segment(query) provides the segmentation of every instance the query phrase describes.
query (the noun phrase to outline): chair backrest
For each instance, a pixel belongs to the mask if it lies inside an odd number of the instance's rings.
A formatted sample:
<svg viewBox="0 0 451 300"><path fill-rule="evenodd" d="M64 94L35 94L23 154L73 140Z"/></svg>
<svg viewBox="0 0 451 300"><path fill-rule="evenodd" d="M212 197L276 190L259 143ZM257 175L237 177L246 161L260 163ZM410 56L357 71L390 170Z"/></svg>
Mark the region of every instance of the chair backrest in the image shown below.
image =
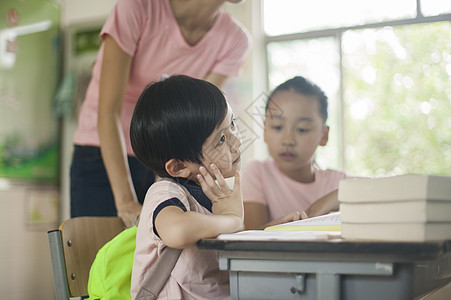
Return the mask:
<svg viewBox="0 0 451 300"><path fill-rule="evenodd" d="M54 277L56 293L57 299L69 299L69 297L74 297L87 296L87 286L90 268L98 251L102 246L113 238L125 228L121 219L117 217L76 217L68 220L62 223L59 228L48 232L48 236Z"/></svg>

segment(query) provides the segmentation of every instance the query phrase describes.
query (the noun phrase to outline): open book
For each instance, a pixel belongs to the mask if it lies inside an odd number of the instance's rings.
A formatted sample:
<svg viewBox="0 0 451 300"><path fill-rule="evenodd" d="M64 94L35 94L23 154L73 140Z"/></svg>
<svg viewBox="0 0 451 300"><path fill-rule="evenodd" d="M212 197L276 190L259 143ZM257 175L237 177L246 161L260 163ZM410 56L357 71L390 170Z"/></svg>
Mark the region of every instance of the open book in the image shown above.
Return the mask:
<svg viewBox="0 0 451 300"><path fill-rule="evenodd" d="M254 230L248 230L229 234L222 234L218 235L217 239L235 241L296 241L319 240L327 240L331 239L340 238L341 236L340 232L336 231L276 231Z"/></svg>
<svg viewBox="0 0 451 300"><path fill-rule="evenodd" d="M341 230L340 213L337 212L326 215L282 224L268 227L263 230L248 230L235 233L218 235L217 239L238 241L269 241L273 240L282 241L325 240L340 238L341 236L340 228Z"/></svg>
<svg viewBox="0 0 451 300"><path fill-rule="evenodd" d="M341 227L340 212L332 213L320 216L297 221L290 222L269 227L265 228L265 231L340 231Z"/></svg>

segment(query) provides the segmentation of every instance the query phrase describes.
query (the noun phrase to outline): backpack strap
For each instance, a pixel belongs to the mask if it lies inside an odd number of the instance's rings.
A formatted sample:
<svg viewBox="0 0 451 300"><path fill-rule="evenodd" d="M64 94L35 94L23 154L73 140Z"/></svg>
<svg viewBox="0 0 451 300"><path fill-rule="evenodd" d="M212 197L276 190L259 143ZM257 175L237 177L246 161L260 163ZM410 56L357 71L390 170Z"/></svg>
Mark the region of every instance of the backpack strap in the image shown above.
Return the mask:
<svg viewBox="0 0 451 300"><path fill-rule="evenodd" d="M152 300L156 299L163 286L164 286L178 259L181 253L182 249L177 249L166 247L158 258L155 264L151 267L149 272L145 279L142 283L138 293L135 299L144 300Z"/></svg>
<svg viewBox="0 0 451 300"><path fill-rule="evenodd" d="M153 300L157 298L163 286L164 286L177 262L180 255L183 249L178 249L166 247L158 258L155 264L150 268L149 272L146 277L141 284L141 285L137 294L136 299L143 300ZM185 193L187 197L190 207L190 211L193 211L195 207L195 201L196 201L184 186L181 186ZM165 180L174 181L168 178L163 178L160 180Z"/></svg>

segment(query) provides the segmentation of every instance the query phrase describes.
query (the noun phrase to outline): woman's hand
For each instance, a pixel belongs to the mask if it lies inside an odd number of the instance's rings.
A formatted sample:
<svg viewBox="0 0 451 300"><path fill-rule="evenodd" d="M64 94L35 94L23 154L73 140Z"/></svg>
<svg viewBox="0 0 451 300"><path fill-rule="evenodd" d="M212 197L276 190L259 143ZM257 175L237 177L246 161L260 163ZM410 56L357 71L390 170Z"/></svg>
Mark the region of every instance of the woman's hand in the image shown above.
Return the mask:
<svg viewBox="0 0 451 300"><path fill-rule="evenodd" d="M117 214L122 220L127 228L136 225L137 216L141 213L142 205L138 203L133 201L129 201L128 203L119 205L117 207Z"/></svg>
<svg viewBox="0 0 451 300"><path fill-rule="evenodd" d="M223 176L218 167L213 163L211 167L218 183L216 183L212 177L203 166L199 168L200 173L197 177L204 193L212 202L212 211L214 215L232 216L237 218L242 226L244 215L239 173L237 170L235 176L234 186L232 190L227 184Z"/></svg>

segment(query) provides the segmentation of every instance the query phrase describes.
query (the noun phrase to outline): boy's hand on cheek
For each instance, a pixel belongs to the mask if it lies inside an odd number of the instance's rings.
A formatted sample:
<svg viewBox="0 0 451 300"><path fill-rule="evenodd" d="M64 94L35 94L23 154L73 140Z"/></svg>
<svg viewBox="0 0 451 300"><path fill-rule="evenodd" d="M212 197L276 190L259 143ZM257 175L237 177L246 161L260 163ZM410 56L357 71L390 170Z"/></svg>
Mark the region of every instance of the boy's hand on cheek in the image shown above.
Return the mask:
<svg viewBox="0 0 451 300"><path fill-rule="evenodd" d="M228 186L222 174L216 165L213 164L211 167L214 172L216 179L218 183L217 184L204 167L200 167L200 172L197 176L203 190L206 195L212 202L212 211L214 215L236 216L242 224L244 215L239 173L237 171L235 177L234 188L232 189Z"/></svg>

